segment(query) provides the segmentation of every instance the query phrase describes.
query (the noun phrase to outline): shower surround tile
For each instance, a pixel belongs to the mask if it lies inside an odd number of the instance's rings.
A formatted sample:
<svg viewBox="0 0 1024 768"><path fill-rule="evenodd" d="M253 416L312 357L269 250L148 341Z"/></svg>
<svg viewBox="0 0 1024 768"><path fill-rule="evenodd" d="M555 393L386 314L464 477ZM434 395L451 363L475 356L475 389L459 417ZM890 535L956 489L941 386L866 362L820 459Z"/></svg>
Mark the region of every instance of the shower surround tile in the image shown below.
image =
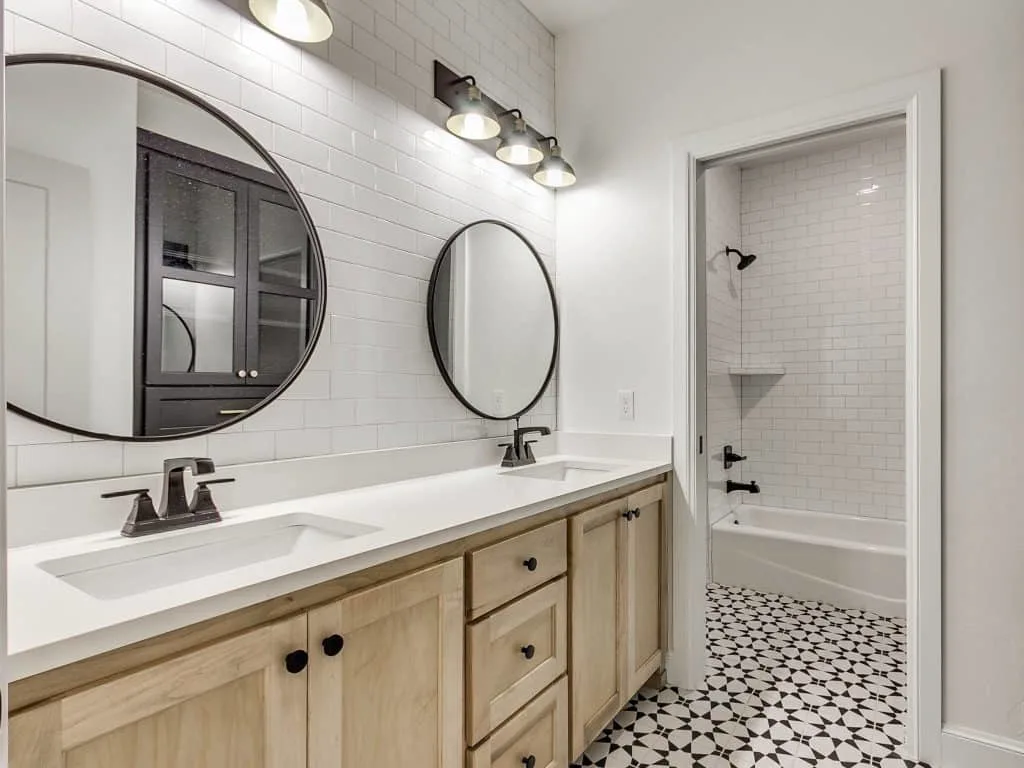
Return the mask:
<svg viewBox="0 0 1024 768"><path fill-rule="evenodd" d="M903 621L741 588L708 585L708 672L704 687L688 694L674 688L642 690L575 765L608 768L644 768L663 765L675 768L915 768L922 765L900 757L905 715L905 638Z"/></svg>
<svg viewBox="0 0 1024 768"><path fill-rule="evenodd" d="M869 138L852 141L847 145L741 170L742 250L757 254L757 260L742 273L742 356L744 365L783 365L786 375L745 378L742 387L742 452L750 457L743 469L745 479L758 480L762 491L755 503L786 508L896 519L904 518L904 365L905 139L902 127L897 126Z"/></svg>

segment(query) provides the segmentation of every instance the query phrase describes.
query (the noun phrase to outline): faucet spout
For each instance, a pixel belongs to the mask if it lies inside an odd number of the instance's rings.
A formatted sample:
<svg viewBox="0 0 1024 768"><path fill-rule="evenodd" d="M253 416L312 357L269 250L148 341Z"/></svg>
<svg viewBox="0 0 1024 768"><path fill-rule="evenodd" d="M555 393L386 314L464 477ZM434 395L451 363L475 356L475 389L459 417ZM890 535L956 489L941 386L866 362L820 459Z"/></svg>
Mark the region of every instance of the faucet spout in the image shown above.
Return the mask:
<svg viewBox="0 0 1024 768"><path fill-rule="evenodd" d="M188 501L185 494L184 474L186 470L191 470L194 476L200 476L215 473L215 463L209 458L184 457L164 460L164 471L163 494L158 514L160 518L167 518L190 513Z"/></svg>

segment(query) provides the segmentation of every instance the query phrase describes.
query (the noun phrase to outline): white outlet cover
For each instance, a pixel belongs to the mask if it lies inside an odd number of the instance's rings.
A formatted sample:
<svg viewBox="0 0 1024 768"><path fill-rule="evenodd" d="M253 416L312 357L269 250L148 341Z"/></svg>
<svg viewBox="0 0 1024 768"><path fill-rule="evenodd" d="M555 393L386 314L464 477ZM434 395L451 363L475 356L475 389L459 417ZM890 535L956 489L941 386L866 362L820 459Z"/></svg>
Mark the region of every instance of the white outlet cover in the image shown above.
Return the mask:
<svg viewBox="0 0 1024 768"><path fill-rule="evenodd" d="M633 420L635 417L635 404L634 391L630 390L620 390L618 393L618 410L620 420Z"/></svg>

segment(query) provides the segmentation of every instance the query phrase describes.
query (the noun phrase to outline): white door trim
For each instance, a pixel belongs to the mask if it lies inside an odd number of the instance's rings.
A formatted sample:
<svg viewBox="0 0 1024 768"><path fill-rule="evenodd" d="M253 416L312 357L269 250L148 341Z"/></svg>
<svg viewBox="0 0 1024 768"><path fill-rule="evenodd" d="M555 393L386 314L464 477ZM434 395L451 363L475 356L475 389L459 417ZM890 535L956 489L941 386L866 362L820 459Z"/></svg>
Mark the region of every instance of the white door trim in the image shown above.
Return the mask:
<svg viewBox="0 0 1024 768"><path fill-rule="evenodd" d="M907 136L906 351L906 464L908 680L907 756L937 765L941 764L941 477L941 74L937 69L781 113L681 138L673 144L673 461L675 474L674 515L673 631L668 668L670 681L695 689L703 678L705 658L704 589L707 561L706 512L698 502L703 497L697 450L702 414L698 413L696 258L696 171L700 162L888 117L905 115Z"/></svg>

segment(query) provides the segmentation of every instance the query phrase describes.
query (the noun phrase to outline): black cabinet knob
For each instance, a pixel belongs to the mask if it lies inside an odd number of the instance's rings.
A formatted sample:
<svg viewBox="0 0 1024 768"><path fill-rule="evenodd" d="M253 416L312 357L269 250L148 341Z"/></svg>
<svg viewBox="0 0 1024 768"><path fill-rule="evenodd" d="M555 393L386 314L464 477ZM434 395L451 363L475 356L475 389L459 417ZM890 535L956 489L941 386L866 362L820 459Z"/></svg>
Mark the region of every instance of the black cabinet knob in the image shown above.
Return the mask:
<svg viewBox="0 0 1024 768"><path fill-rule="evenodd" d="M632 516L636 519L640 518L641 514L641 510L639 508L632 511Z"/></svg>
<svg viewBox="0 0 1024 768"><path fill-rule="evenodd" d="M336 633L322 640L322 645L323 653L329 657L334 657L341 653L344 646L344 638Z"/></svg>
<svg viewBox="0 0 1024 768"><path fill-rule="evenodd" d="M631 510L627 510L622 516L627 522L631 521L633 517L633 511Z"/></svg>
<svg viewBox="0 0 1024 768"><path fill-rule="evenodd" d="M535 768L536 764L536 757L533 755L531 755L522 759L522 763L525 768Z"/></svg>
<svg viewBox="0 0 1024 768"><path fill-rule="evenodd" d="M292 674L299 674L305 669L308 663L308 653L304 650L297 650L288 654L285 658L285 666L287 671Z"/></svg>
<svg viewBox="0 0 1024 768"><path fill-rule="evenodd" d="M532 643L521 648L521 652L527 660L531 660L534 656L536 651L535 647Z"/></svg>
<svg viewBox="0 0 1024 768"><path fill-rule="evenodd" d="M538 561L535 557L531 557L523 561L523 565L528 571L532 572L536 571L538 565Z"/></svg>

